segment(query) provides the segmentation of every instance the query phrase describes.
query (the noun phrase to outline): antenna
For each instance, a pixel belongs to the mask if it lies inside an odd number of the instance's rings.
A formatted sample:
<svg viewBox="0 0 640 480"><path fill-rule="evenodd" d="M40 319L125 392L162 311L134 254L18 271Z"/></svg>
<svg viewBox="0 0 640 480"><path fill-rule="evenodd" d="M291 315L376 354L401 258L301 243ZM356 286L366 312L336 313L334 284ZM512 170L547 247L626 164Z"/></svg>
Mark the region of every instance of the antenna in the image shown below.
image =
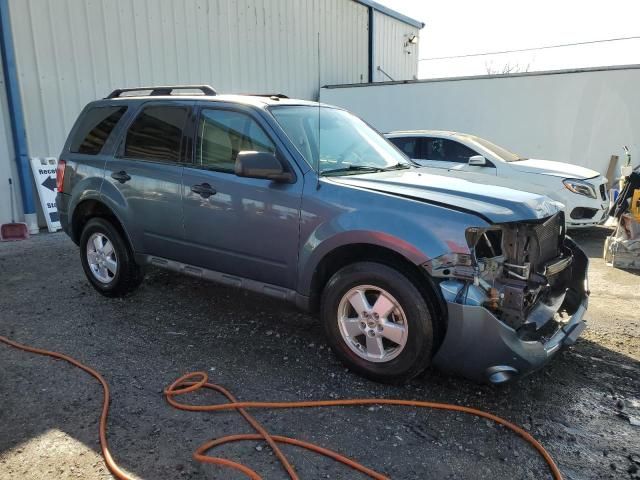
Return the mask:
<svg viewBox="0 0 640 480"><path fill-rule="evenodd" d="M318 31L317 36L318 40L317 45L318 73L318 97L317 101L318 113L318 133L317 137L318 141L317 150L317 169L316 173L317 177L316 189L318 190L321 186L320 179L320 175L321 171L320 166L321 144L321 127L320 129L321 116L320 97L321 79L320 42L320 24L321 18L319 10L318 13Z"/></svg>

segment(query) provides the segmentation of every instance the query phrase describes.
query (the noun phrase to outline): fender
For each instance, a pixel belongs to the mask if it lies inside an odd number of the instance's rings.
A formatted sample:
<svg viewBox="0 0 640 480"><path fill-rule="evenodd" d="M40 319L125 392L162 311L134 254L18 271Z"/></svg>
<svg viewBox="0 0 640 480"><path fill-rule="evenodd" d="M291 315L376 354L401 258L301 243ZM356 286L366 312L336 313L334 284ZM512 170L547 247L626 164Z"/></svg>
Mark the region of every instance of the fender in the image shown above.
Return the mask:
<svg viewBox="0 0 640 480"><path fill-rule="evenodd" d="M73 221L76 210L80 204L86 201L93 200L100 202L100 190L103 179L99 177L88 177L74 185L71 194L64 196L69 199L69 202L67 208L68 221L70 226L70 231L73 235L72 239L77 243L79 240L80 232L74 232L72 229Z"/></svg>
<svg viewBox="0 0 640 480"><path fill-rule="evenodd" d="M122 220L117 213L114 212L103 200L99 195L97 196L91 195L86 197L79 201L74 202L73 211L86 201L94 201L102 205L113 215L123 228L122 229L124 233L126 241L127 240L131 246L132 245L130 236L128 231L124 227ZM79 236L81 232L75 232L74 235ZM78 243L80 238L77 238L76 244ZM71 220L73 218L72 213L70 217Z"/></svg>
<svg viewBox="0 0 640 480"><path fill-rule="evenodd" d="M380 212L346 212L319 226L308 236L300 248L298 268L298 292L302 295L310 295L313 277L318 265L326 255L338 248L356 244L368 244L385 248L401 255L415 265L421 265L430 259L451 251L459 244L461 248L467 248L464 236L464 228L455 232L443 231L439 228L430 229L424 222L424 218L402 214L398 214L389 222L380 222Z"/></svg>
<svg viewBox="0 0 640 480"><path fill-rule="evenodd" d="M138 224L131 219L132 210L126 198L110 181L104 181L100 193L100 200L105 206L111 210L122 226L128 238L130 244L134 252L142 252L142 230Z"/></svg>

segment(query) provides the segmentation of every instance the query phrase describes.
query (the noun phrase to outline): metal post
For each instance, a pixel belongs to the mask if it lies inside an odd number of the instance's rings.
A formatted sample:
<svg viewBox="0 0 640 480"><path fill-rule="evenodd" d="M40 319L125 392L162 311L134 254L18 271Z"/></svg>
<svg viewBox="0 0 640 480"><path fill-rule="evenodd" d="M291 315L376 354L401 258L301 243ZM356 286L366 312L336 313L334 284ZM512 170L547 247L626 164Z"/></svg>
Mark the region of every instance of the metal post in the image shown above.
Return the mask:
<svg viewBox="0 0 640 480"><path fill-rule="evenodd" d="M2 61L11 125L13 143L19 178L21 195L25 218L30 233L37 233L38 229L35 198L32 184L27 141L16 64L12 34L9 7L9 0L0 0L0 52Z"/></svg>
<svg viewBox="0 0 640 480"><path fill-rule="evenodd" d="M375 43L374 30L375 14L372 6L369 6L368 9L368 82L371 83L374 81L374 61L375 57L374 50L374 41Z"/></svg>

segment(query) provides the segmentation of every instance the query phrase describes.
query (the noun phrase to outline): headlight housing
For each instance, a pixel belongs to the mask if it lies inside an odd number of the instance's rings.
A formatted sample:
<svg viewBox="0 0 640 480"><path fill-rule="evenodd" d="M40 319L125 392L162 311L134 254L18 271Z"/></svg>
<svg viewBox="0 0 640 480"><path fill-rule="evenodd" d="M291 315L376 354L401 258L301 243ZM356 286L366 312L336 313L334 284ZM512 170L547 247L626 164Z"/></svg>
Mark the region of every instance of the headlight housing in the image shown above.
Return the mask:
<svg viewBox="0 0 640 480"><path fill-rule="evenodd" d="M594 187L590 184L586 182L581 180L568 178L563 180L564 186L569 190L574 193L596 199L597 195Z"/></svg>
<svg viewBox="0 0 640 480"><path fill-rule="evenodd" d="M465 278L472 279L474 274L473 260L470 254L458 253L450 252L425 262L424 266L431 275L435 277L450 277Z"/></svg>

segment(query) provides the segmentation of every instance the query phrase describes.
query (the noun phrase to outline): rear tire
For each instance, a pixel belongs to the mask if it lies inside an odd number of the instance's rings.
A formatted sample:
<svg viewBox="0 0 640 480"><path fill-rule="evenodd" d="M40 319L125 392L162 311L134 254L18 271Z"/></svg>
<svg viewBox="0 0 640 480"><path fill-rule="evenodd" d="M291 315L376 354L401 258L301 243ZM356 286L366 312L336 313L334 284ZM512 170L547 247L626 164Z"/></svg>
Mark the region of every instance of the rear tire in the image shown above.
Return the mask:
<svg viewBox="0 0 640 480"><path fill-rule="evenodd" d="M141 267L135 262L132 250L117 228L108 220L101 218L94 218L89 220L82 231L79 244L81 261L85 273L92 286L99 292L108 297L122 297L132 292L139 286L143 279L143 273Z"/></svg>
<svg viewBox="0 0 640 480"><path fill-rule="evenodd" d="M330 346L341 361L349 368L359 374L376 381L395 384L404 382L416 376L429 366L433 355L434 343L433 317L427 301L413 282L400 272L386 265L372 262L359 262L347 266L335 273L324 289L321 302L321 318Z"/></svg>

